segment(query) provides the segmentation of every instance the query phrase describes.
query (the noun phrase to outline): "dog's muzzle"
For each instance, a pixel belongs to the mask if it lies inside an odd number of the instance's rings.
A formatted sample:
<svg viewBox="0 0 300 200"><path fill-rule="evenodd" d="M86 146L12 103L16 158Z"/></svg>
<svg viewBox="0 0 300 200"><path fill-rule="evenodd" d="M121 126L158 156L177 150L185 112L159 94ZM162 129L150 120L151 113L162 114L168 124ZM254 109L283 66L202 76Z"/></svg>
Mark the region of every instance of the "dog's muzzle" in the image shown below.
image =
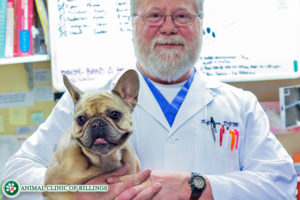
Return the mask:
<svg viewBox="0 0 300 200"><path fill-rule="evenodd" d="M86 127L84 131L83 137L79 139L83 145L84 146L91 149L95 151L103 154L107 153L115 147L122 143L129 137L130 133L125 133L123 134L119 133L117 129L109 122L103 118L101 117L96 117L92 119Z"/></svg>

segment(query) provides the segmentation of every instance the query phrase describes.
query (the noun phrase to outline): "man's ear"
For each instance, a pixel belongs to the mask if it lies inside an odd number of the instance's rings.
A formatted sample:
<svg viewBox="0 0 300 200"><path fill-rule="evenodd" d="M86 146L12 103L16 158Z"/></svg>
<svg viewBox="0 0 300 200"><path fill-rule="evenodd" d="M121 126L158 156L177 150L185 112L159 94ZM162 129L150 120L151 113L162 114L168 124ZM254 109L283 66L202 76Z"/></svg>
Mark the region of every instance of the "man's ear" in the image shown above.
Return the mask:
<svg viewBox="0 0 300 200"><path fill-rule="evenodd" d="M65 86L68 90L73 100L74 104L76 104L79 100L81 95L85 94L74 85L70 82L66 75L63 75L63 81Z"/></svg>
<svg viewBox="0 0 300 200"><path fill-rule="evenodd" d="M119 79L112 91L116 93L121 97L133 108L134 108L137 103L138 100L139 86L140 88L139 79L137 72L133 70L129 70L125 72Z"/></svg>

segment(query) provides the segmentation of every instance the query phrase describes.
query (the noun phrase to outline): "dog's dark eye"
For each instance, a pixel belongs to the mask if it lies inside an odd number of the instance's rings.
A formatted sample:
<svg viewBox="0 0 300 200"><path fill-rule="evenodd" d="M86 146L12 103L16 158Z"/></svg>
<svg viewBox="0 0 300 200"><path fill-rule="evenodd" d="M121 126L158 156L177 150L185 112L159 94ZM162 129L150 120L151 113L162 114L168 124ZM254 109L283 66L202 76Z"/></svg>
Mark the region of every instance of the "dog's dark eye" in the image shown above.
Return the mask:
<svg viewBox="0 0 300 200"><path fill-rule="evenodd" d="M85 116L79 116L78 115L77 120L78 125L83 126L87 120Z"/></svg>
<svg viewBox="0 0 300 200"><path fill-rule="evenodd" d="M111 112L109 117L116 122L118 122L121 118L122 114L120 112L116 111L113 111Z"/></svg>

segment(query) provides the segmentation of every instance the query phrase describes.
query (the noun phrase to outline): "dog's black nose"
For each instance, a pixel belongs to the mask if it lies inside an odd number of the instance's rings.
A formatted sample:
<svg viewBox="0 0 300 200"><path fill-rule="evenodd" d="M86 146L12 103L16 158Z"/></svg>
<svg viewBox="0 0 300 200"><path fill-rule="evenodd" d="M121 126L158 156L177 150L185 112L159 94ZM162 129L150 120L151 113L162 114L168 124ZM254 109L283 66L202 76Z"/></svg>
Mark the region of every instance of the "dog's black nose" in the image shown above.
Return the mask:
<svg viewBox="0 0 300 200"><path fill-rule="evenodd" d="M104 121L100 120L93 122L91 126L92 126L93 129L95 129L106 126L106 123Z"/></svg>

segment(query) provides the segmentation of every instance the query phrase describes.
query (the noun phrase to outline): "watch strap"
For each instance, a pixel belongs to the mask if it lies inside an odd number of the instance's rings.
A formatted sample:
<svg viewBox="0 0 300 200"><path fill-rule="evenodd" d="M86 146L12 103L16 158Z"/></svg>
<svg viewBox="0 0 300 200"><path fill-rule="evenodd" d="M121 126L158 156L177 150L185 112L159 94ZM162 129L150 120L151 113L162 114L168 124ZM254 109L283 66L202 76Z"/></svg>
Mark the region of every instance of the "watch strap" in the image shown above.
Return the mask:
<svg viewBox="0 0 300 200"><path fill-rule="evenodd" d="M202 194L193 193L192 191L192 193L189 200L199 200L199 199L201 195Z"/></svg>

